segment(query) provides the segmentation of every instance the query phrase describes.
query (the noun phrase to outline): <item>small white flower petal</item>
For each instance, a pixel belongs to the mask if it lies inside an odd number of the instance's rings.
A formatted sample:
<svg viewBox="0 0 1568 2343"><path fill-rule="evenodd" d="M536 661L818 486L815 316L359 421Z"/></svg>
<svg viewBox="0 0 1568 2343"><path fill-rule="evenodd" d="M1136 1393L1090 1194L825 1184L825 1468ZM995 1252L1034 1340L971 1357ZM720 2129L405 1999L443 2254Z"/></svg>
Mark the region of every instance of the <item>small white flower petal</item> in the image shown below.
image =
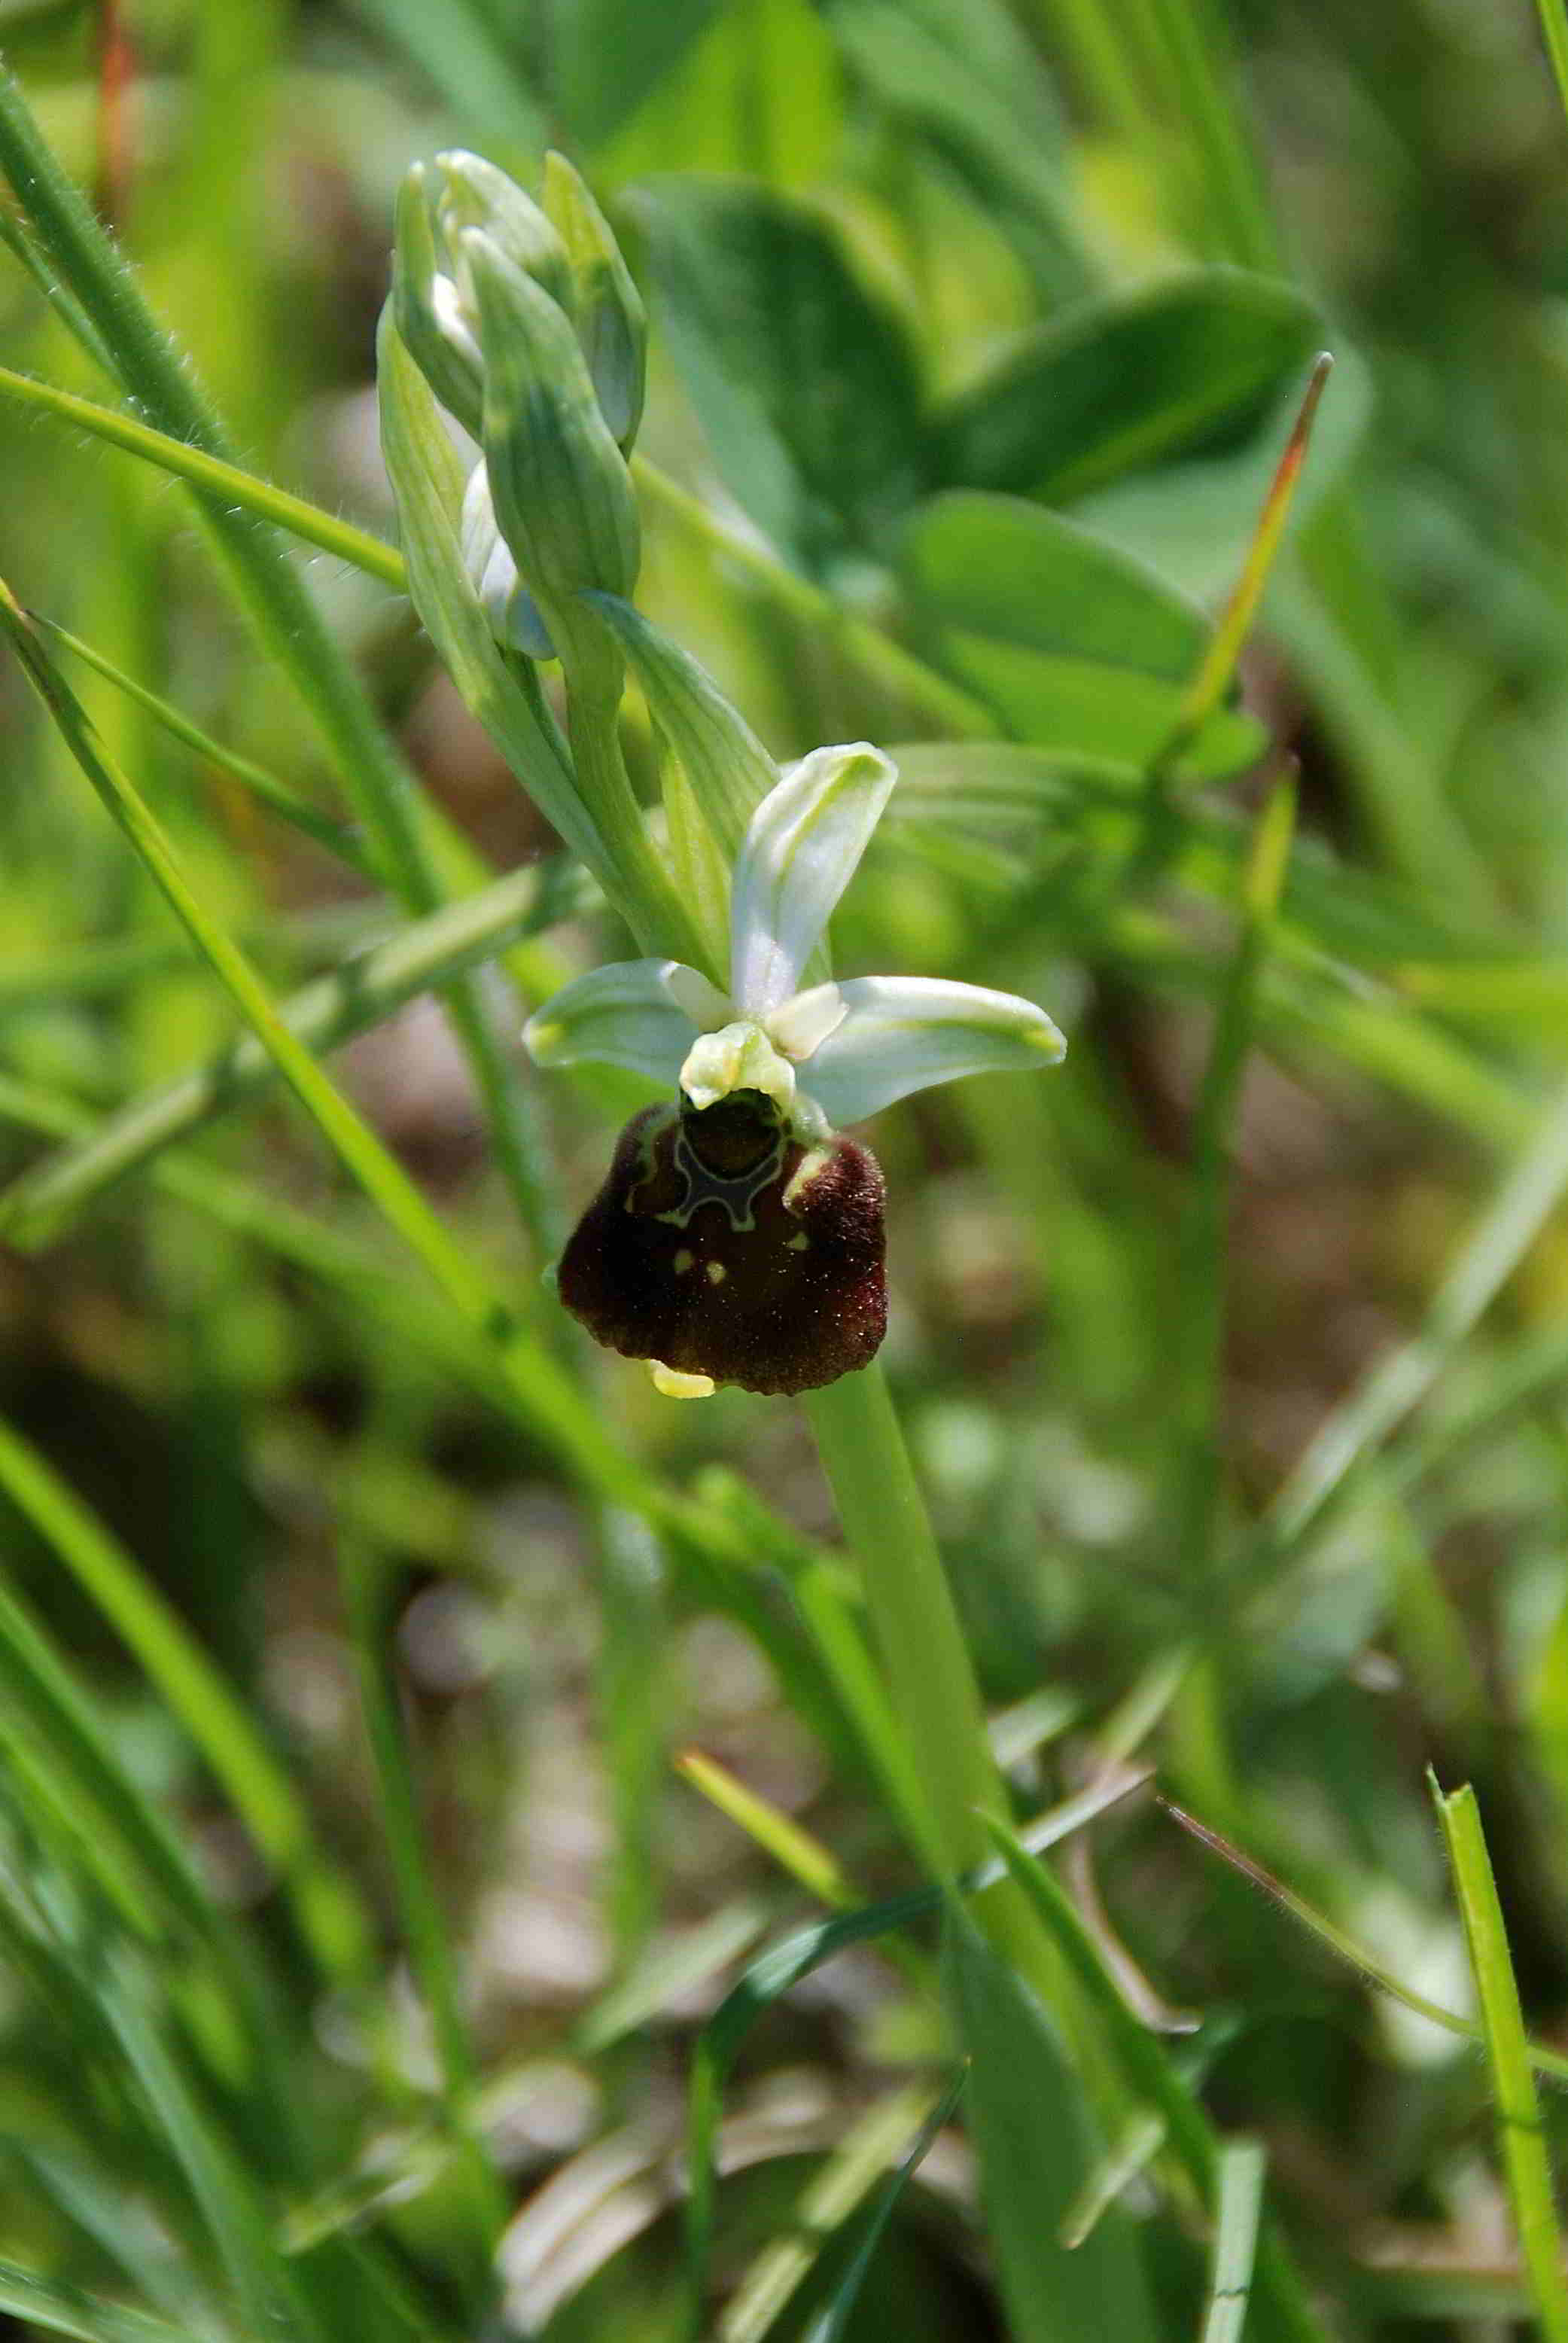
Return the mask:
<svg viewBox="0 0 1568 2343"><path fill-rule="evenodd" d="M694 1038L696 1026L678 995L706 980L679 962L650 960L602 966L563 988L532 1016L524 1030L524 1041L538 1064L548 1067L600 1061L645 1074L674 1086Z"/></svg>
<svg viewBox="0 0 1568 2343"><path fill-rule="evenodd" d="M839 985L829 982L797 994L762 1020L764 1029L776 1048L797 1063L808 1059L841 1023L849 1010Z"/></svg>
<svg viewBox="0 0 1568 2343"><path fill-rule="evenodd" d="M705 976L682 963L670 963L667 984L668 992L699 1031L712 1031L731 1021L735 1014L733 1003Z"/></svg>
<svg viewBox="0 0 1568 2343"><path fill-rule="evenodd" d="M700 1036L692 1044L678 1072L679 1086L695 1108L702 1111L737 1091L758 1091L771 1099L787 1116L795 1100L796 1080L793 1066L776 1051L759 1024L743 1019Z"/></svg>
<svg viewBox="0 0 1568 2343"><path fill-rule="evenodd" d="M755 811L736 866L732 895L732 995L739 1009L759 1019L795 995L801 972L862 855L896 779L896 768L878 750L864 742L818 749L789 769Z"/></svg>
<svg viewBox="0 0 1568 2343"><path fill-rule="evenodd" d="M1065 1039L1045 1012L1021 997L935 979L876 977L847 980L838 987L849 1012L803 1069L802 1084L837 1129L859 1121L916 1091L975 1072L1042 1067L1059 1062L1065 1051Z"/></svg>

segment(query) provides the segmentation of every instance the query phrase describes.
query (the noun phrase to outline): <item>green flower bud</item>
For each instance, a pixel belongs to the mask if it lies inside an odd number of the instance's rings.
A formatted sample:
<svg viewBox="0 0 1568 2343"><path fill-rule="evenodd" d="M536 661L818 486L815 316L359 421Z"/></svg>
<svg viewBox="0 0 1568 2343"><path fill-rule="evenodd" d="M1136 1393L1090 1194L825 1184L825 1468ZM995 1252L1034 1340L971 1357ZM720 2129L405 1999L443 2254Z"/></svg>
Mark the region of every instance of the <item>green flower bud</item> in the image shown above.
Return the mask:
<svg viewBox="0 0 1568 2343"><path fill-rule="evenodd" d="M596 588L630 598L641 557L638 518L628 468L601 413L579 345L563 309L512 262L485 231L469 229L461 237L461 266L477 301L485 366L482 440L497 524L558 648L568 659L573 642L601 662L608 635L597 615L577 598Z"/></svg>
<svg viewBox="0 0 1568 2343"><path fill-rule="evenodd" d="M399 334L442 403L477 439L482 428L484 364L477 305L462 255L464 233L480 226L512 264L568 312L573 299L573 273L563 242L543 212L504 173L477 156L456 149L438 156L432 166L414 165L398 194L392 301Z"/></svg>
<svg viewBox="0 0 1568 2343"><path fill-rule="evenodd" d="M392 289L392 310L399 337L440 402L477 438L481 427L483 399L483 359L477 333L477 317L463 300L448 254L437 243L431 176L423 165L415 164L406 178L397 198Z"/></svg>
<svg viewBox="0 0 1568 2343"><path fill-rule="evenodd" d="M434 228L438 255L450 256L454 273L461 280L460 246L465 230L481 228L511 264L534 281L569 316L572 312L575 272L565 244L547 214L505 173L481 157L463 150L448 150L437 156L434 167Z"/></svg>
<svg viewBox="0 0 1568 2343"><path fill-rule="evenodd" d="M547 155L541 198L544 210L558 233L571 269L571 305L577 333L606 425L624 453L629 453L641 417L645 381L647 331L645 310L612 231L582 178L563 156L553 151Z"/></svg>

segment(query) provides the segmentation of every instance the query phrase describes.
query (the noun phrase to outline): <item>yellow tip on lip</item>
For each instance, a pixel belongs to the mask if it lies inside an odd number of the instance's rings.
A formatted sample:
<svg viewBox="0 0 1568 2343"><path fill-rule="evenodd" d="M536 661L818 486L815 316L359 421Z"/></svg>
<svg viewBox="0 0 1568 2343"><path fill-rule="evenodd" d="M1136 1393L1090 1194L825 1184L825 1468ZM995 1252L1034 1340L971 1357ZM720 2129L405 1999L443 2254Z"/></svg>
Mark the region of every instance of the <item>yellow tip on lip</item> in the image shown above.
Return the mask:
<svg viewBox="0 0 1568 2343"><path fill-rule="evenodd" d="M702 1374L688 1374L668 1368L661 1362L650 1359L647 1363L654 1385L666 1397L687 1400L700 1399L713 1395L717 1387L712 1378Z"/></svg>

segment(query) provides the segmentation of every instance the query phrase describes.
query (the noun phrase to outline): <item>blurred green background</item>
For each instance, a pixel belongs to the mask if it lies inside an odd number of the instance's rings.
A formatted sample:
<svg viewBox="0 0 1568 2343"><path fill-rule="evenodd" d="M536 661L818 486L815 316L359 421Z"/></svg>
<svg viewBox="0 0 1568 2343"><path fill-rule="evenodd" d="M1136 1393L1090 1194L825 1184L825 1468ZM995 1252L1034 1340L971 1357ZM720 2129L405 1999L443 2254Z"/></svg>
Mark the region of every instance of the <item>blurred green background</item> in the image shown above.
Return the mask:
<svg viewBox="0 0 1568 2343"><path fill-rule="evenodd" d="M547 144L563 147L610 210L648 300L642 607L712 669L778 757L841 738L885 743L906 782L836 928L837 963L997 983L1044 1001L1070 1037L1047 1080L989 1076L890 1111L870 1132L889 1177L892 1323L886 1357L1024 1813L1081 1788L1106 1749L1157 1763L1162 1785L1413 1992L1466 2009L1471 1988L1424 1769L1480 1796L1528 2026L1559 2040L1568 2014L1568 136L1541 30L1526 0L0 0L0 45L226 418L241 462L368 529L391 535L373 388L395 191L417 157L473 146L532 185ZM681 2094L702 2023L747 1957L816 1907L671 1765L705 1751L837 1856L856 1895L887 1895L910 1875L812 1636L832 1509L795 1411L728 1393L699 1408L569 1353L588 1404L729 1544L656 1536L630 1516L595 1514L557 1450L454 1358L440 1306L295 1111L276 1094L209 1113L0 1258L0 2256L60 2289L40 2326L132 2343L139 2330L60 2306L82 2288L182 2331L660 2337L678 2332ZM1174 2036L1221 2128L1257 2136L1324 2333L1493 2339L1530 2320L1474 2048L1414 2016L1185 1837L1146 1795L1075 1842L1063 1871L1157 2032L1172 2009L1202 2016ZM234 1018L30 699L0 669L0 1177L34 1178L53 1149L223 1051ZM164 473L0 396L0 570L22 598L331 820L341 816L323 745ZM845 1952L771 2007L747 2038L726 2101L713 2332L803 2335L852 2242L840 2231L924 2104L889 2097L941 2066L928 1945ZM351 1094L496 1275L535 1293L639 1091L524 1071L534 1225L520 1227L466 1060L427 993L377 1019L333 1062ZM209 756L63 649L67 672L113 753L148 793L208 902L285 994L393 934L402 916L352 866L283 825ZM552 841L447 683L402 598L343 561L297 555L334 635L452 824L497 872ZM946 2128L900 2203L846 2331L854 2336L1067 2338L1040 2305L1006 2307L960 2129ZM1161 819L1144 794L1204 636L1240 569L1313 354L1338 360L1239 691L1179 762ZM1195 2336L1203 2301L1201 2227L1154 2152L1129 2157L1120 2193L1155 2306L1151 2333ZM0 360L110 405L118 396L26 266L25 210L0 198ZM1277 918L1248 925L1241 890L1260 808L1282 772L1298 789L1297 834ZM498 1011L588 964L607 932L573 903L508 958ZM453 2046L429 2004L444 1976L489 2151L481 2170L447 2126ZM873 2141L836 2209L801 2231L803 2195ZM1136 2114L1088 2058L1102 2127ZM648 723L628 702L628 753L647 780ZM498 2295L477 2243L505 2224ZM0 2290L16 2332L35 2331L25 2292Z"/></svg>

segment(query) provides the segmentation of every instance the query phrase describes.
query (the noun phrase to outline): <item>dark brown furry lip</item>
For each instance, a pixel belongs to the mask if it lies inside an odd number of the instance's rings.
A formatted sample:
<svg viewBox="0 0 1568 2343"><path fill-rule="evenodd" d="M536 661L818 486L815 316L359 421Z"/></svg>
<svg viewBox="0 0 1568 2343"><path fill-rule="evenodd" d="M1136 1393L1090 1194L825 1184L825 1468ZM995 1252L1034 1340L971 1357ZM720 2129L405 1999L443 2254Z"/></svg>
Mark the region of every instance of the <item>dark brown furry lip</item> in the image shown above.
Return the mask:
<svg viewBox="0 0 1568 2343"><path fill-rule="evenodd" d="M688 1106L647 1108L621 1132L608 1175L566 1248L558 1272L559 1298L600 1343L622 1354L766 1395L790 1394L824 1385L871 1361L886 1329L882 1174L869 1149L839 1135L811 1146L783 1130L767 1101L741 1092L700 1113Z"/></svg>

